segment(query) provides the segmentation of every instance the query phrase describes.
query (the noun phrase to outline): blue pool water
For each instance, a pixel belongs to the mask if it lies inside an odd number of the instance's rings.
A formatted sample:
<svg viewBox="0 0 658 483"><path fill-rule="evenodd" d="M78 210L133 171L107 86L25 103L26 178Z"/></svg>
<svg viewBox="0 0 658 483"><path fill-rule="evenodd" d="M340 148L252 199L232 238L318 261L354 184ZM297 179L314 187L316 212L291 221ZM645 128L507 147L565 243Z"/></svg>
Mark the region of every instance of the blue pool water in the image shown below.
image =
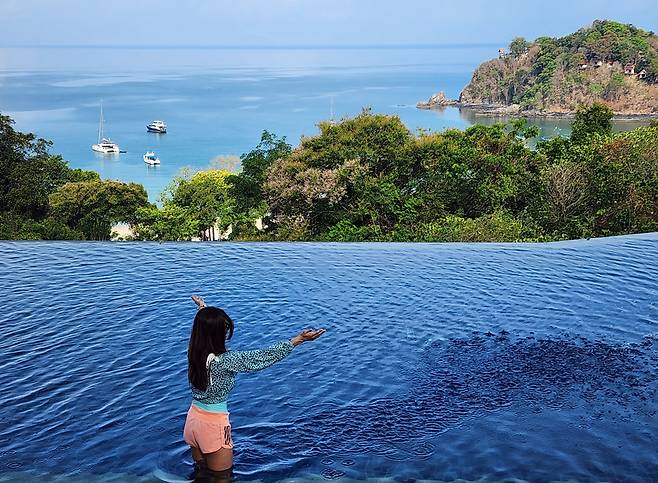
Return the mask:
<svg viewBox="0 0 658 483"><path fill-rule="evenodd" d="M329 332L319 341L296 348L290 357L262 373L241 376L229 400L236 450L236 476L243 481L388 478L395 481L431 480L650 481L658 480L658 296L658 234L540 244L328 244L304 243L141 244L0 242L0 444L0 481L22 481L33 478L64 481L155 481L190 475L191 456L181 434L190 399L186 381L186 346L195 309L189 295L202 293L208 302L225 307L237 322L232 348L256 348L292 335L305 326L326 327Z"/></svg>

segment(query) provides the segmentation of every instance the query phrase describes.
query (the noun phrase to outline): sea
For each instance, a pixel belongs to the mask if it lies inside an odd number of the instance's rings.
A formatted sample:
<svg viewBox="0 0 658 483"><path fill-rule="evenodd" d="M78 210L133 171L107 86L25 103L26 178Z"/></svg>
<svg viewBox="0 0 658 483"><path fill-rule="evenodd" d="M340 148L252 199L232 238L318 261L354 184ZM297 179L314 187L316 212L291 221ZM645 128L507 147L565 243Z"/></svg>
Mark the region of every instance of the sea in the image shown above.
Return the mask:
<svg viewBox="0 0 658 483"><path fill-rule="evenodd" d="M296 146L302 137L318 134L318 121L354 116L367 107L374 112L399 116L410 130L440 131L450 128L464 128L476 122L495 122L455 108L431 111L417 109L415 103L443 90L449 98L457 98L472 76L473 70L482 62L497 55L498 44L432 45L391 48L363 47L304 47L270 48L201 46L197 47L8 47L0 48L0 113L11 116L20 131L32 132L53 142L51 153L61 154L71 167L97 171L104 178L144 184L151 201L157 201L161 192L181 171L218 167L239 170L239 156L256 147L264 130L283 137ZM104 110L104 134L119 144L124 153L108 156L92 152L91 145L97 142L101 102ZM569 121L539 120L543 137L569 134ZM146 132L146 125L157 118L168 124L168 133L161 135ZM155 151L162 163L153 168L142 162L145 151ZM631 129L639 122L618 123L618 129Z"/></svg>

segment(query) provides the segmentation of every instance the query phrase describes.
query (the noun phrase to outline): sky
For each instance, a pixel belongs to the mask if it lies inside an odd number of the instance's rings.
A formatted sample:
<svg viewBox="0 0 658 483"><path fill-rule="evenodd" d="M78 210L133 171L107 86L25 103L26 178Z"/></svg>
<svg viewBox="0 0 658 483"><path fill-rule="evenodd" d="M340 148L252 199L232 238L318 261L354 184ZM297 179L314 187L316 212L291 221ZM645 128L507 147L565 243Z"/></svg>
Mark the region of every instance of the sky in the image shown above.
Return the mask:
<svg viewBox="0 0 658 483"><path fill-rule="evenodd" d="M507 42L518 35L531 39L544 35L559 36L572 32L596 19L606 18L633 24L647 30L658 30L658 0L329 0L13 0L0 0L0 46L59 46L64 45L165 46L359 46L469 44Z"/></svg>

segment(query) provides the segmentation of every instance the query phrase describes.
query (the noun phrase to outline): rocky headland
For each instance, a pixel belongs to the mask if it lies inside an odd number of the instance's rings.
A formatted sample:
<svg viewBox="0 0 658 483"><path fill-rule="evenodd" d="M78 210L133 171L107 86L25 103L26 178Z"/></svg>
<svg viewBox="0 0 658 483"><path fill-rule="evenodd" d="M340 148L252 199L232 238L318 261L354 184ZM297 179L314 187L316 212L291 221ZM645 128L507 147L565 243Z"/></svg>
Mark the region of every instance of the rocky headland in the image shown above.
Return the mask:
<svg viewBox="0 0 658 483"><path fill-rule="evenodd" d="M596 21L592 26L562 38L542 37L530 43L521 38L514 39L508 49L500 49L498 58L483 63L476 69L470 82L461 93L458 99L448 99L442 91L417 104L419 109L440 109L451 106L471 110L476 114L492 116L555 117L571 117L579 106L599 102L608 105L619 119L658 118L658 36L632 26L610 21Z"/></svg>

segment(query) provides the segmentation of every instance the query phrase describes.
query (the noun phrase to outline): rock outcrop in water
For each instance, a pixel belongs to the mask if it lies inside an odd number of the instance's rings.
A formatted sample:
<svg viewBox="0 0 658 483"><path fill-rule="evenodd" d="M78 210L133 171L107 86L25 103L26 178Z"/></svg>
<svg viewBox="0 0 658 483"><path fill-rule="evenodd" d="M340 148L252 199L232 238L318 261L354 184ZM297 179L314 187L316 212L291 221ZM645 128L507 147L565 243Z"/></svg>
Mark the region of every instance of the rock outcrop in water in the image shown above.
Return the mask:
<svg viewBox="0 0 658 483"><path fill-rule="evenodd" d="M593 25L561 38L542 37L531 43L519 38L512 42L509 53L503 49L499 49L499 58L485 62L476 69L470 82L461 93L459 100L448 100L439 93L426 102L419 103L417 107L426 109L454 105L471 109L483 114L564 117L572 115L579 105L601 102L607 104L618 117L628 118L641 117L658 117L658 35L631 26L610 21L596 21Z"/></svg>
<svg viewBox="0 0 658 483"><path fill-rule="evenodd" d="M433 95L426 101L421 101L417 103L417 107L421 109L430 109L439 108L458 105L460 101L452 100L448 99L443 91L441 91L438 93Z"/></svg>

